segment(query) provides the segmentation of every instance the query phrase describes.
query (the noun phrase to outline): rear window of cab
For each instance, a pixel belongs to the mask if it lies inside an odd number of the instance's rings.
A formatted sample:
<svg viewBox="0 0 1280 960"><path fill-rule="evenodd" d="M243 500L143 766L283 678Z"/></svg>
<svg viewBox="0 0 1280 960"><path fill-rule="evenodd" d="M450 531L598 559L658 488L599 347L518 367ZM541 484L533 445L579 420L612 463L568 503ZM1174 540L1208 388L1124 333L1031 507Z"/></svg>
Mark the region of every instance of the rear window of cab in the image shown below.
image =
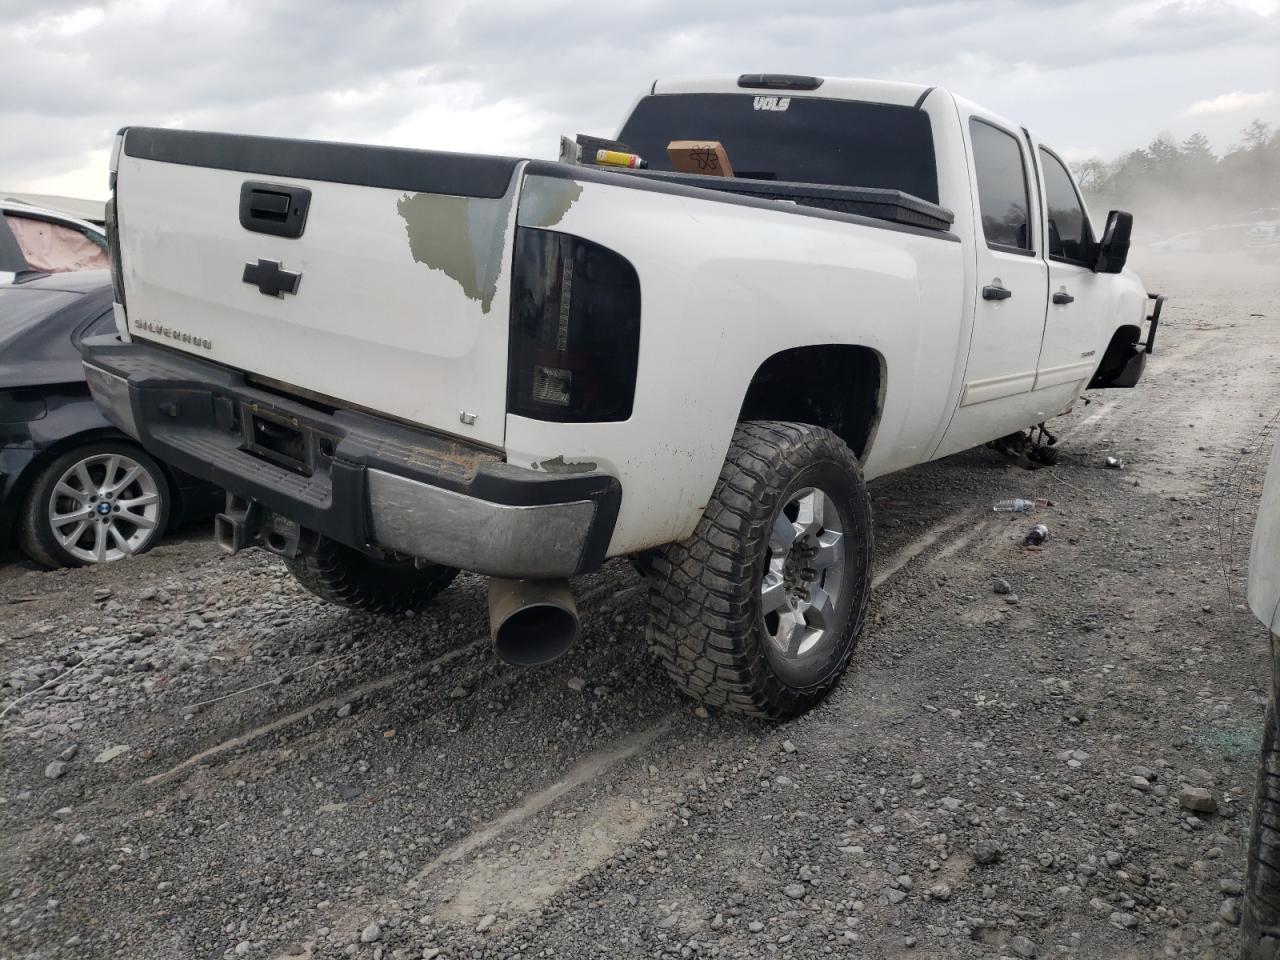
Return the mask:
<svg viewBox="0 0 1280 960"><path fill-rule="evenodd" d="M744 178L899 190L936 204L939 196L934 144L929 114L913 107L865 102L775 95L727 94L660 94L641 98L619 135L619 140L647 161L651 169L669 171L673 169L666 147L673 140L708 140L722 143L736 176Z"/></svg>

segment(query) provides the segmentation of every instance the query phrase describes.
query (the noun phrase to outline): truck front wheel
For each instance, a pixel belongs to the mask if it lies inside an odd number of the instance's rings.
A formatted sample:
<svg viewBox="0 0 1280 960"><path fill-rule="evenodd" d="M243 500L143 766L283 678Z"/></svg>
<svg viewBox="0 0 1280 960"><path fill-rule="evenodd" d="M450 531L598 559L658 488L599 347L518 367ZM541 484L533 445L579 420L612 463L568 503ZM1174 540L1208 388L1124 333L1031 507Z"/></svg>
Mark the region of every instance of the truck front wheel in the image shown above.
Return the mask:
<svg viewBox="0 0 1280 960"><path fill-rule="evenodd" d="M451 567L432 564L422 567L409 558L375 557L321 536L314 551L284 561L293 576L310 592L329 602L374 613L393 613L425 607L452 582L458 571Z"/></svg>
<svg viewBox="0 0 1280 960"><path fill-rule="evenodd" d="M655 551L646 564L650 585L650 639L661 662L677 686L704 703L777 720L798 715L819 702L839 680L851 658L869 598L873 541L870 500L854 453L831 431L803 423L754 421L739 423L712 497L691 538Z"/></svg>

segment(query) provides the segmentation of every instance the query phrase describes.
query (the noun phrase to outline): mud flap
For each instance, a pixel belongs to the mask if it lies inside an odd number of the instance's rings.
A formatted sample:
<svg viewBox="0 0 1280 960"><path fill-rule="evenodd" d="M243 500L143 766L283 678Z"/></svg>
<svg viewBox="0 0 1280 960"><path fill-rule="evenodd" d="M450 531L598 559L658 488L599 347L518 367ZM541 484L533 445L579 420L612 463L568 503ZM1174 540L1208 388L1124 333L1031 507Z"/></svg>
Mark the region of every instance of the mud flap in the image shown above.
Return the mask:
<svg viewBox="0 0 1280 960"><path fill-rule="evenodd" d="M1088 384L1088 389L1105 388L1130 388L1136 386L1143 374L1148 356L1152 353L1163 307L1167 297L1159 294L1147 294L1153 305L1146 342L1138 342L1139 332L1137 327L1123 327L1116 331L1094 376Z"/></svg>
<svg viewBox="0 0 1280 960"><path fill-rule="evenodd" d="M1104 359L1104 364L1089 384L1089 388L1132 388L1138 383L1144 372L1148 354L1145 343L1129 344L1129 356L1117 366L1108 366Z"/></svg>

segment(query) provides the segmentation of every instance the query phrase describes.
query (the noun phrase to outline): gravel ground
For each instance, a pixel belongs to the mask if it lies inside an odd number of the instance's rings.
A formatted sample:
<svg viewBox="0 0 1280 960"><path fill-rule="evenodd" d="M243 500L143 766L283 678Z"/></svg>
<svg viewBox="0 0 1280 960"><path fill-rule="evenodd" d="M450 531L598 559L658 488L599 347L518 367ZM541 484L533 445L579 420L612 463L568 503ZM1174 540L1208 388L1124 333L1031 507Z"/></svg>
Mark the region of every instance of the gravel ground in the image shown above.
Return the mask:
<svg viewBox="0 0 1280 960"><path fill-rule="evenodd" d="M104 569L40 573L13 560L0 568L0 867L0 958L784 957L1232 956L1267 668L1265 639L1242 607L1242 575L1266 444L1257 434L1280 403L1280 279L1224 259L1197 276L1191 260L1149 266L1148 283L1173 295L1147 379L1134 391L1102 391L1057 423L1063 454L1056 469L1026 472L991 450L976 450L875 482L878 588L852 671L826 704L796 722L773 726L698 709L675 693L646 653L644 585L624 561L577 581L585 639L555 666L523 671L497 663L486 641L484 582L464 575L428 613L380 620L321 605L258 551L224 559L203 535L167 543L144 558ZM1050 499L1033 519L992 515L990 503L1007 495ZM1033 521L1052 530L1043 548L1020 546Z"/></svg>

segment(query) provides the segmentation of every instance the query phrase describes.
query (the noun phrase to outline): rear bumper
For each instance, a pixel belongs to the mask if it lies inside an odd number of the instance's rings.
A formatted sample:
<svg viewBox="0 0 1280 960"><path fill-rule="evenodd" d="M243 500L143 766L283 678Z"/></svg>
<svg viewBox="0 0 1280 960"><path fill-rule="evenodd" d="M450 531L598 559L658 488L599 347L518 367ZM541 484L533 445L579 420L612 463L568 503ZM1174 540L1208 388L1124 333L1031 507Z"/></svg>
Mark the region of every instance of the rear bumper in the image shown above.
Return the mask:
<svg viewBox="0 0 1280 960"><path fill-rule="evenodd" d="M495 452L358 412L305 402L249 384L239 372L168 349L109 336L87 339L82 346L90 391L108 419L158 457L191 474L224 487L243 510L245 505L359 549L376 547L480 573L514 578L551 578L587 572L603 563L616 520L622 492L617 479L603 474L550 475L510 466ZM278 435L265 444L259 430Z"/></svg>

